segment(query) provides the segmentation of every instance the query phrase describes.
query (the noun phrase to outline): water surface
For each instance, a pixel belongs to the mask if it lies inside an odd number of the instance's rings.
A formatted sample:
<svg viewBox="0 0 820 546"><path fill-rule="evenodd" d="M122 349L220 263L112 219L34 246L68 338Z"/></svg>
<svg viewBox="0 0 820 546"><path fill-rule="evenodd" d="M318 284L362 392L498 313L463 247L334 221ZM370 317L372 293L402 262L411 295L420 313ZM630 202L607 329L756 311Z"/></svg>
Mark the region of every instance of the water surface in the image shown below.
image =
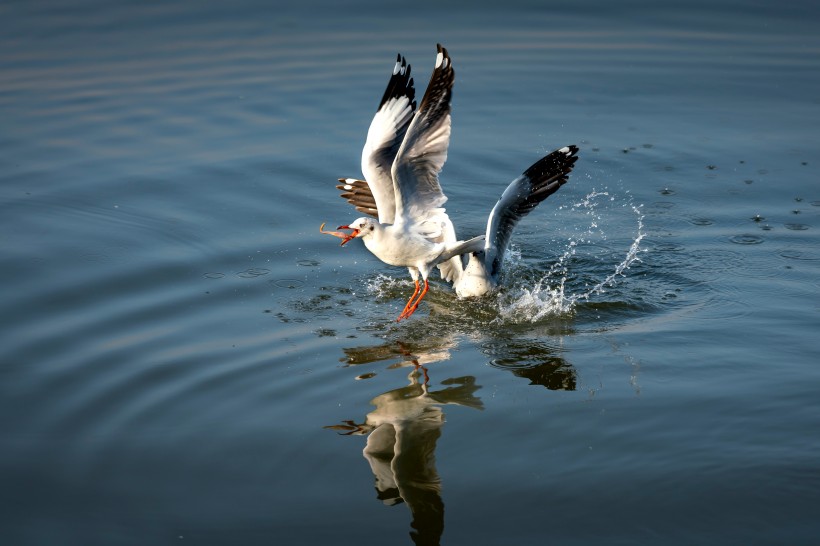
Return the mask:
<svg viewBox="0 0 820 546"><path fill-rule="evenodd" d="M214 3L7 2L0 10L0 321L1 539L4 544L199 544L738 543L815 543L818 490L820 251L817 122L820 117L820 14L812 4L724 1L663 4L582 2L572 5L517 2L466 11L429 2L408 8L361 1L344 9L331 2L282 7L262 2ZM338 176L358 176L361 147L397 51L408 57L422 90L434 63L436 41L448 46L456 71L452 142L442 177L450 214L462 235L478 234L505 184L545 153L570 143L580 145L580 158L568 184L524 220L514 234L503 291L478 301L461 301L438 280L411 321L394 322L413 288L406 271L380 264L358 242L344 247L317 232L322 221L337 226L358 216L333 189Z"/></svg>

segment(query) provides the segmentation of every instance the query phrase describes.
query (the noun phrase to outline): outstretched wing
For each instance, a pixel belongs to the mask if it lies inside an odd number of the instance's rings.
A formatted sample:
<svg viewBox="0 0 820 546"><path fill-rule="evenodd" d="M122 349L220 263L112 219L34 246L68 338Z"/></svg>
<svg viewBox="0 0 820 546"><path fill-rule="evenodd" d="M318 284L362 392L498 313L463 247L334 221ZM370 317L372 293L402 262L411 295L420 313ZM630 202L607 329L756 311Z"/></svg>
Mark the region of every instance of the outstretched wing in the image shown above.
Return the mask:
<svg viewBox="0 0 820 546"><path fill-rule="evenodd" d="M446 160L451 127L450 106L454 76L451 60L446 49L438 43L435 69L418 111L410 124L392 167L392 174L396 203L396 223L420 223L433 214L444 213L439 209L447 199L439 185L438 174Z"/></svg>
<svg viewBox="0 0 820 546"><path fill-rule="evenodd" d="M411 76L411 68L402 56L398 54L392 75L369 128L367 138L362 153L361 168L368 185L378 213L378 218L381 223L393 223L396 209L393 183L391 168L409 126L413 118L416 107L414 82Z"/></svg>
<svg viewBox="0 0 820 546"><path fill-rule="evenodd" d="M510 183L489 215L486 234L485 262L491 275L495 277L500 271L502 259L512 233L518 222L545 199L554 193L566 182L577 158L578 147L571 145L557 150L540 159L526 170L523 174Z"/></svg>

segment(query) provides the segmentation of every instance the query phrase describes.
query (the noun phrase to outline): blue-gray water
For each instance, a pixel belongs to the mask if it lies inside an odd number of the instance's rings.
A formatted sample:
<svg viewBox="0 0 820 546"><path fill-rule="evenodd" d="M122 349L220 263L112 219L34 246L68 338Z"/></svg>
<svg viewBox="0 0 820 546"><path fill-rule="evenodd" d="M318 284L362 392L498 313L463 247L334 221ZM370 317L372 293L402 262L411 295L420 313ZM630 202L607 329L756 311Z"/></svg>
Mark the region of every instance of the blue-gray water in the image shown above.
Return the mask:
<svg viewBox="0 0 820 546"><path fill-rule="evenodd" d="M0 544L216 544L816 544L820 538L820 316L820 10L810 2L504 2L495 7L308 2L284 8L273 2L4 2L0 14ZM570 182L523 221L515 234L504 291L478 302L459 301L439 280L410 321L394 323L412 289L407 271L382 265L358 241L344 247L318 232L319 224L340 225L360 216L336 195L336 177L358 176L361 145L398 51L408 56L421 94L433 65L436 41L448 46L456 71L451 149L441 178L451 215L462 236L476 235L505 184L547 151L575 142L582 150Z"/></svg>

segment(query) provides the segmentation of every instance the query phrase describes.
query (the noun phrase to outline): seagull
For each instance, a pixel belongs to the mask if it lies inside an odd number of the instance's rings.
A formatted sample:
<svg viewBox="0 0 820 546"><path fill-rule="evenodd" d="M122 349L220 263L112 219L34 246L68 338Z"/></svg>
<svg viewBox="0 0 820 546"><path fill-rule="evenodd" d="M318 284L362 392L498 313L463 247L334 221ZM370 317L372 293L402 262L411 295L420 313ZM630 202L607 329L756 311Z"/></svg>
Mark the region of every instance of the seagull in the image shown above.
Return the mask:
<svg viewBox="0 0 820 546"><path fill-rule="evenodd" d="M461 298L480 297L492 291L499 286L504 256L513 232L519 221L566 183L577 159L578 147L573 144L554 151L538 160L508 185L488 216L484 248L469 253L466 264L458 257L438 266L444 279L452 283L457 295ZM345 183L337 187L348 192L342 196L353 195L349 200L364 204L372 200L366 182L353 179L339 179ZM455 230L447 232L447 240L455 241ZM338 233L339 237L348 237L343 233Z"/></svg>
<svg viewBox="0 0 820 546"><path fill-rule="evenodd" d="M450 105L454 76L451 59L446 49L438 43L435 67L421 104L416 112L415 91L410 67L399 54L382 100L370 126L362 154L362 171L366 180L340 179L343 197L366 215L336 229L349 229L350 233L320 230L324 233L343 238L342 245L355 238L361 238L367 249L388 265L408 267L416 288L396 321L409 318L416 310L429 289L428 276L436 266L446 275L452 276L460 265L460 255L481 251L484 247L484 235L464 241L456 240L454 227L443 206L447 199L438 181L438 175L447 157L451 127Z"/></svg>
<svg viewBox="0 0 820 546"><path fill-rule="evenodd" d="M486 231L484 249L472 252L468 257L466 267L462 267L462 262L457 260L452 263L447 280L452 282L457 295L462 298L483 296L498 286L505 252L509 244L512 233L518 222L544 200L555 192L568 181L568 176L577 160L578 146L570 145L558 149L538 160L509 184L489 214Z"/></svg>

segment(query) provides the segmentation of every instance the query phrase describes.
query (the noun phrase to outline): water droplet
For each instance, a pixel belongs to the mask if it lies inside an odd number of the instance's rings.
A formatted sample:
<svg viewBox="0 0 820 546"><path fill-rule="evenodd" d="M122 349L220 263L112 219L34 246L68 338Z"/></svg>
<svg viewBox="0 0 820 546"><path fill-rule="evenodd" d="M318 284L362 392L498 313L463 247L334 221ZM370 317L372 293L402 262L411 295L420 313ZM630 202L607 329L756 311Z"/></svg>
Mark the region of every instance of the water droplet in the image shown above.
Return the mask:
<svg viewBox="0 0 820 546"><path fill-rule="evenodd" d="M790 224L785 224L785 227L790 230L797 231L809 230L809 226L804 224L794 223L788 223Z"/></svg>
<svg viewBox="0 0 820 546"><path fill-rule="evenodd" d="M655 246L655 250L661 252L679 252L685 249L683 245L675 243L660 243Z"/></svg>
<svg viewBox="0 0 820 546"><path fill-rule="evenodd" d="M215 272L204 273L203 276L204 278L213 279L219 279L225 277L225 273Z"/></svg>
<svg viewBox="0 0 820 546"><path fill-rule="evenodd" d="M730 237L730 241L733 243L743 245L754 245L763 243L765 239L760 236L752 234L742 234Z"/></svg>
<svg viewBox="0 0 820 546"><path fill-rule="evenodd" d="M250 268L241 272L237 273L237 276L244 278L253 278L264 275L268 274L271 270L264 268Z"/></svg>

